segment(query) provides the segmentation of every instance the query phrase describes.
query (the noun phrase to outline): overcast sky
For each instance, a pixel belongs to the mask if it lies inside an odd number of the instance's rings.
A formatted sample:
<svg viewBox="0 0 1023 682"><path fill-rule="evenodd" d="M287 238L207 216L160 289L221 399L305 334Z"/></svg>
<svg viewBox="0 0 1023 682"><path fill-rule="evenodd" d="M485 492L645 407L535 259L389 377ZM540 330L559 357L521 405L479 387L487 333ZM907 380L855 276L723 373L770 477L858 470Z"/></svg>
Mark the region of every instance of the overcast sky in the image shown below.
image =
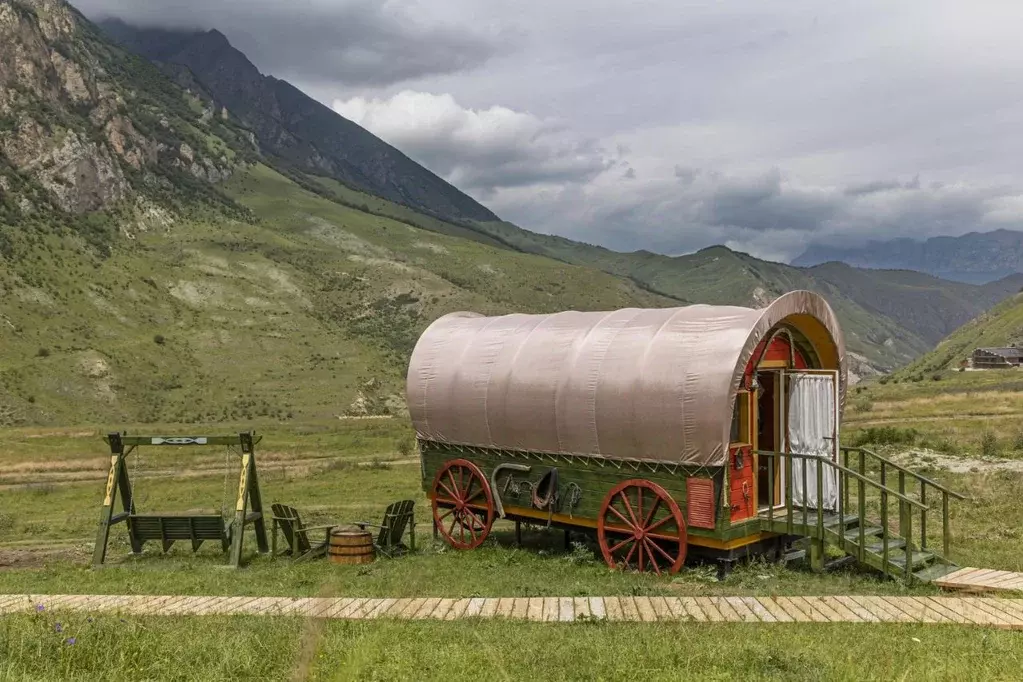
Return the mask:
<svg viewBox="0 0 1023 682"><path fill-rule="evenodd" d="M550 0L160 0L77 0L78 7L94 18L111 15L146 25L219 29L264 72L283 78L374 132L520 226L626 250L647 249L678 255L718 242L763 257L784 260L797 256L809 242L848 243L898 236L924 237L1004 227L1023 230L1023 149L1023 2L983 0L818 1Z"/></svg>

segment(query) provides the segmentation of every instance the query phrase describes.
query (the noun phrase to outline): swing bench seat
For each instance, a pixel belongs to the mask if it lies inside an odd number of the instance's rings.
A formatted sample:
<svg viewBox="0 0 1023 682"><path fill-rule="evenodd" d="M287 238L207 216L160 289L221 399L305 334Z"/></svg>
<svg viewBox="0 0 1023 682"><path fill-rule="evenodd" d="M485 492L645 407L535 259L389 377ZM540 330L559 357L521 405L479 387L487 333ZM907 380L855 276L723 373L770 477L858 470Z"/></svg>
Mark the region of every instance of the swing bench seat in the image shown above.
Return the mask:
<svg viewBox="0 0 1023 682"><path fill-rule="evenodd" d="M219 541L224 552L230 548L232 524L226 522L220 514L206 515L171 514L135 514L127 516L129 533L139 546L148 541L160 541L164 552L168 551L175 541L191 541L192 551L197 551L204 541Z"/></svg>

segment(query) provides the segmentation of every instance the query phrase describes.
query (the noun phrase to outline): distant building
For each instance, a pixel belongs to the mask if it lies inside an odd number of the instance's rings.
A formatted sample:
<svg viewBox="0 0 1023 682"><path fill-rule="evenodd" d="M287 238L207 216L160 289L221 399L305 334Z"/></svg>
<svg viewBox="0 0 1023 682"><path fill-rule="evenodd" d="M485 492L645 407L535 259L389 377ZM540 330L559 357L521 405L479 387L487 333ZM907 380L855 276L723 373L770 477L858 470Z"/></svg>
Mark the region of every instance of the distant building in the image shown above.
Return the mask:
<svg viewBox="0 0 1023 682"><path fill-rule="evenodd" d="M1023 362L1023 348L1018 348L1014 345L1009 347L991 348L978 348L973 351L970 360L970 364L974 370L1019 368Z"/></svg>

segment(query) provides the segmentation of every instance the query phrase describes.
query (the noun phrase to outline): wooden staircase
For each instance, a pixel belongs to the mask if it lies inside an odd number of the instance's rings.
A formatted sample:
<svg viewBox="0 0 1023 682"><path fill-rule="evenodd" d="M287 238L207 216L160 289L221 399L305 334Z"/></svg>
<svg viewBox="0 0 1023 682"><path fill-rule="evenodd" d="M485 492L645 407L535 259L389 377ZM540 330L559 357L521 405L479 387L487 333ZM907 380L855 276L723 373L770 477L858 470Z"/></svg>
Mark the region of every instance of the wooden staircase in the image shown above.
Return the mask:
<svg viewBox="0 0 1023 682"><path fill-rule="evenodd" d="M768 480L774 480L775 466L784 469L783 500L760 514L762 530L787 537L798 549L783 557L788 560L802 559L809 552L811 566L820 570L855 562L907 583L933 581L960 569L950 559L949 503L953 499L964 500L964 496L864 448L841 448L841 464L811 456L786 453L758 452L768 463ZM815 463L817 499L794 504L793 461L802 461L802 490L807 490L807 462ZM838 483L837 509L824 509L823 481L828 468ZM940 535L927 523L940 513ZM931 508L934 500L940 501L940 508Z"/></svg>

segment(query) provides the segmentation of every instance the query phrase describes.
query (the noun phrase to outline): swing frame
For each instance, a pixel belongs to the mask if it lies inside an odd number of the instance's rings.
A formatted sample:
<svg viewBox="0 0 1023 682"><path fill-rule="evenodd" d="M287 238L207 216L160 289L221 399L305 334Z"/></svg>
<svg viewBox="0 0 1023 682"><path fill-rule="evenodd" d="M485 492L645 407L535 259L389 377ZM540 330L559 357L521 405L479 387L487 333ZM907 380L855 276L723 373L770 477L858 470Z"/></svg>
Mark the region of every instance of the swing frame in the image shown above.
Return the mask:
<svg viewBox="0 0 1023 682"><path fill-rule="evenodd" d="M267 554L269 547L256 468L255 445L263 439L251 431L229 436L131 436L116 431L102 438L111 448L111 461L97 533L92 564L93 568L101 567L105 562L111 526L126 521L132 553L138 556L147 540L162 540L165 553L176 540L191 540L194 552L204 540L220 541L224 550L230 550L229 567L240 568L245 526L253 523L259 554ZM239 446L241 465L234 518L230 524L224 524L222 515L191 515L176 513L137 514L127 464L127 457L139 446ZM123 510L115 514L113 510L119 496Z"/></svg>

